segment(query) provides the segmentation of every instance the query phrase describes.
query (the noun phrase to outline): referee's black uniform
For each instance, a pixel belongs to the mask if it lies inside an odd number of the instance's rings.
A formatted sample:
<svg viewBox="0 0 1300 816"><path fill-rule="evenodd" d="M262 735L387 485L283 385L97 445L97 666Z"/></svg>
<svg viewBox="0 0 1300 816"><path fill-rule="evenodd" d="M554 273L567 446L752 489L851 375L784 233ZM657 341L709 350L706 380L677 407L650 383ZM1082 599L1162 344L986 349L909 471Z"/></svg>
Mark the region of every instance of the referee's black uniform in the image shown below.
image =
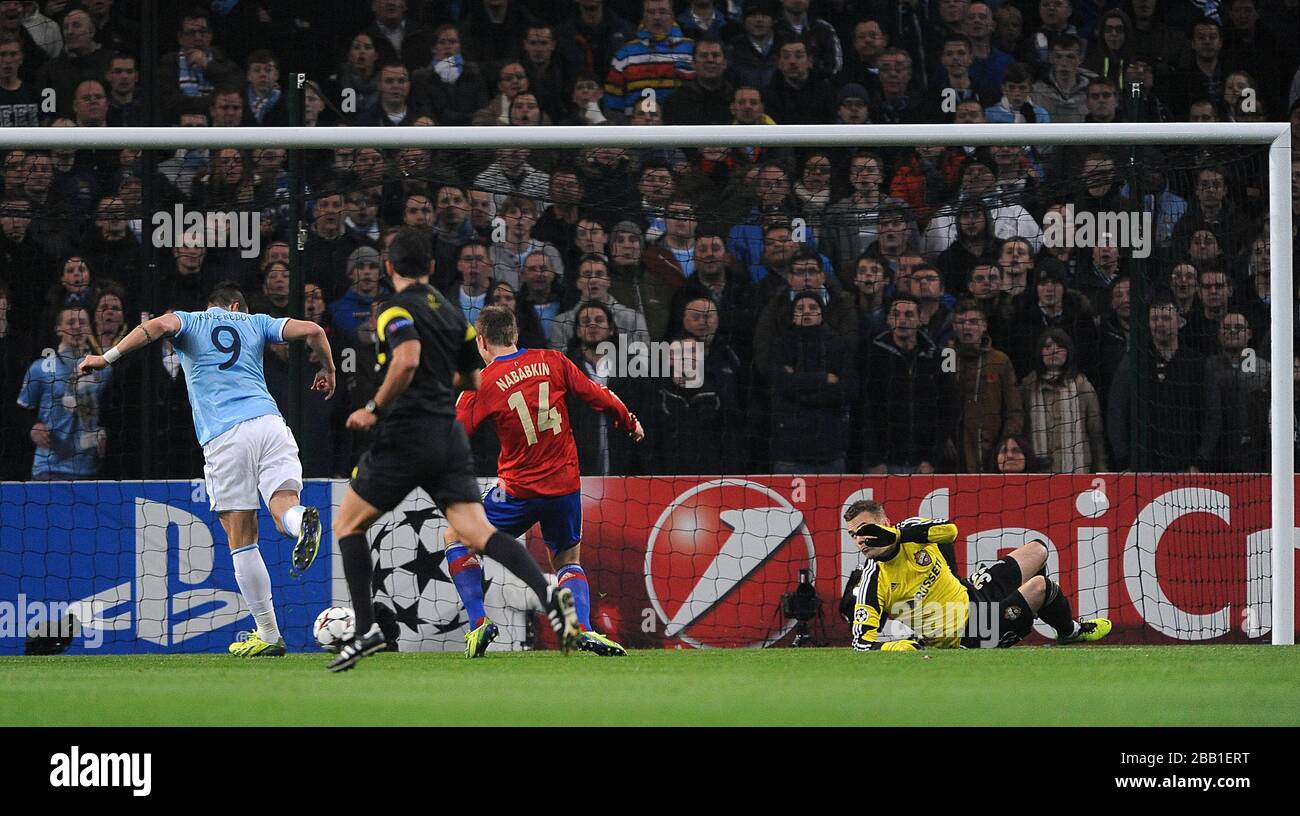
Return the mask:
<svg viewBox="0 0 1300 816"><path fill-rule="evenodd" d="M384 513L393 509L414 489L422 486L444 512L448 504L481 501L469 441L455 417L453 378L456 371L467 375L483 366L476 345L474 328L467 323L460 308L427 284L417 282L384 302L376 322L379 364L388 366L393 349L412 338L420 342L420 360L410 384L383 414L375 428L376 439L354 470L351 487L360 498Z"/></svg>

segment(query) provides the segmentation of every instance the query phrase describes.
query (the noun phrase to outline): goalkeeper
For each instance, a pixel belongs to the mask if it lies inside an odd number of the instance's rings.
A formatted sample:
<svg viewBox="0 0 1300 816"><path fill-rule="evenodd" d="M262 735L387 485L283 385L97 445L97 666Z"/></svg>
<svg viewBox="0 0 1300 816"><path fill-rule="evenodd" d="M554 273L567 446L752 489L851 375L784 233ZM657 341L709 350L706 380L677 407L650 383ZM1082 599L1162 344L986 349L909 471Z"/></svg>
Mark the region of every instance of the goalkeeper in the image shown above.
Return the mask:
<svg viewBox="0 0 1300 816"><path fill-rule="evenodd" d="M1058 585L1046 576L1047 549L1043 541L1033 540L993 564L981 568L964 581L955 577L940 549L954 542L958 528L946 520L909 519L893 527L879 502L864 500L853 503L844 514L847 531L868 562L852 573L840 609L852 623L852 645L855 650L910 651L928 646L940 648L1010 647L1028 635L1037 617L1056 630L1060 644L1101 640L1112 630L1108 619L1075 620L1069 602ZM913 629L916 638L883 642L878 640L881 628L890 617Z"/></svg>

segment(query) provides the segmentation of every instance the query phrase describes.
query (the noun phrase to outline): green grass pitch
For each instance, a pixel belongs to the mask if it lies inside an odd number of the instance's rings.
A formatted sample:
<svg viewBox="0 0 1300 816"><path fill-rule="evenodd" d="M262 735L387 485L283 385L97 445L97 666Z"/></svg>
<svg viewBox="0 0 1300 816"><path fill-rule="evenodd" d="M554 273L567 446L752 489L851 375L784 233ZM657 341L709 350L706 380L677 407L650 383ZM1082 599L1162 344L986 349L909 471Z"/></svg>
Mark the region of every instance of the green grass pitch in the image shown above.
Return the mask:
<svg viewBox="0 0 1300 816"><path fill-rule="evenodd" d="M857 654L846 648L682 651L635 651L621 660L578 653L567 659L555 652L494 653L474 662L452 653L380 654L341 676L325 672L326 654L297 654L278 659L242 660L224 655L0 657L0 725L871 725L1300 725L1300 647L1235 646L1081 647L1024 647L993 651L933 651L905 654ZM471 692L472 698L449 696L452 688Z"/></svg>

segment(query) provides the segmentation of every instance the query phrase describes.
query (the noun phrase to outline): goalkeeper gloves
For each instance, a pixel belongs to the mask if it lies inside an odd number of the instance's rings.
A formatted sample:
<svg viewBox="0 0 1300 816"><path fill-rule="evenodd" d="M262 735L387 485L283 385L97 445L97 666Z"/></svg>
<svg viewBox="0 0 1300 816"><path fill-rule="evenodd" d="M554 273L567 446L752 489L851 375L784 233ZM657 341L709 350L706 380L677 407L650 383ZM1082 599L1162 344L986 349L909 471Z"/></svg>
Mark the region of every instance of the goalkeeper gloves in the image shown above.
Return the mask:
<svg viewBox="0 0 1300 816"><path fill-rule="evenodd" d="M924 648L920 642L915 640L896 640L883 643L880 648L880 651L897 652L907 652L916 651Z"/></svg>
<svg viewBox="0 0 1300 816"><path fill-rule="evenodd" d="M849 577L839 605L839 611L845 621L852 622L856 598L856 592L864 571L859 568L852 571Z"/></svg>
<svg viewBox="0 0 1300 816"><path fill-rule="evenodd" d="M871 523L861 525L853 532L853 536L865 538L865 545L874 547L889 546L898 543L900 536L899 529L888 525Z"/></svg>

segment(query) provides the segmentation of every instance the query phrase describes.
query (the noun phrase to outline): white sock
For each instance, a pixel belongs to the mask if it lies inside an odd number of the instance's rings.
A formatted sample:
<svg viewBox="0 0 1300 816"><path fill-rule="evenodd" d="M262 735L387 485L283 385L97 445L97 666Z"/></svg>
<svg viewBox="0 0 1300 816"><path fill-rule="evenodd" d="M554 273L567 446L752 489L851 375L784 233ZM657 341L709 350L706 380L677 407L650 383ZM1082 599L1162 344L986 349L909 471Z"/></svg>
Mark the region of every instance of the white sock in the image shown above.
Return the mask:
<svg viewBox="0 0 1300 816"><path fill-rule="evenodd" d="M259 546L255 543L231 552L238 586L257 624L257 634L265 642L274 644L280 639L280 635L273 606L271 581L260 552Z"/></svg>
<svg viewBox="0 0 1300 816"><path fill-rule="evenodd" d="M286 510L281 519L282 524L287 534L296 539L301 533L302 520L303 514L306 508L302 505L296 505Z"/></svg>

